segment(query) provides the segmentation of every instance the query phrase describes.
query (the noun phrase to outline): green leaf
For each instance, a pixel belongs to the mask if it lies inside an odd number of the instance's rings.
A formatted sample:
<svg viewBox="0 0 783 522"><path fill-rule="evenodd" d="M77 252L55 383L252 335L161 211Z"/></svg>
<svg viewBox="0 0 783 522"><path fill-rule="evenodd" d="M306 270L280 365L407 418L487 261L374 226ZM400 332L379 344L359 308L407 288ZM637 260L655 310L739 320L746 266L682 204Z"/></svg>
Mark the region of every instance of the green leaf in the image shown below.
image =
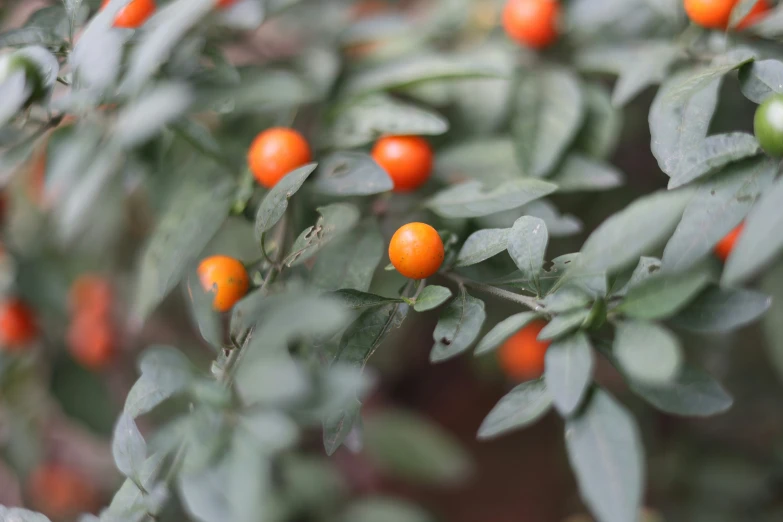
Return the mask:
<svg viewBox="0 0 783 522"><path fill-rule="evenodd" d="M695 148L685 152L682 157L677 171L671 175L668 188L673 189L689 183L694 180L714 173L733 162L757 155L762 151L754 135L738 132L709 136Z"/></svg>
<svg viewBox="0 0 783 522"><path fill-rule="evenodd" d="M512 130L522 170L527 175L538 177L546 176L555 166L580 129L584 117L585 101L578 78L568 70L547 68L522 76L516 89Z"/></svg>
<svg viewBox="0 0 783 522"><path fill-rule="evenodd" d="M230 510L230 518L222 519L234 522L255 522L270 518L272 494L272 466L265 452L260 451L253 437L245 431L237 430L233 435L230 452L228 456L229 472L224 490L227 497Z"/></svg>
<svg viewBox="0 0 783 522"><path fill-rule="evenodd" d="M158 85L121 110L118 114L113 133L123 147L132 148L149 140L167 125L180 117L185 111L193 99L191 93L186 84L176 83L164 83Z"/></svg>
<svg viewBox="0 0 783 522"><path fill-rule="evenodd" d="M679 341L672 333L655 323L639 321L625 321L617 324L613 348L614 354L623 370L633 381L654 384L668 382L675 379L681 368L683 360L683 356Z"/></svg>
<svg viewBox="0 0 783 522"><path fill-rule="evenodd" d="M455 266L459 267L470 266L479 263L496 255L506 250L511 229L505 228L503 229L484 229L476 231L469 236L463 245L458 254Z"/></svg>
<svg viewBox="0 0 783 522"><path fill-rule="evenodd" d="M452 296L451 290L445 287L436 285L428 285L415 300L414 309L418 312L422 312L434 309L442 304Z"/></svg>
<svg viewBox="0 0 783 522"><path fill-rule="evenodd" d="M687 269L712 253L714 246L743 220L761 193L765 192L771 184L777 171L777 163L769 159L760 157L736 163L726 167L724 171L700 185L685 209L682 219L667 244L663 254L663 263L666 270L678 271Z"/></svg>
<svg viewBox="0 0 783 522"><path fill-rule="evenodd" d="M233 201L235 190L234 182L228 178L192 174L187 182L183 182L150 238L142 257L134 309L135 320L143 321L179 281L185 270L196 258L220 227L227 216Z"/></svg>
<svg viewBox="0 0 783 522"><path fill-rule="evenodd" d="M299 75L287 70L283 70L250 68L242 71L238 82L232 77L229 84L220 83L199 89L197 93L198 98L193 110L215 110L221 113L255 113L294 107L317 100L317 92Z"/></svg>
<svg viewBox="0 0 783 522"><path fill-rule="evenodd" d="M701 369L685 364L678 375L672 382L653 385L634 382L629 383L632 391L658 409L667 413L690 417L706 417L721 413L729 409L733 402L732 397L723 389L721 385L708 374Z"/></svg>
<svg viewBox="0 0 783 522"><path fill-rule="evenodd" d="M544 380L548 391L556 408L560 414L567 417L573 414L581 404L591 383L594 364L594 358L590 341L584 333L579 332L573 335L552 343L546 351Z"/></svg>
<svg viewBox="0 0 783 522"><path fill-rule="evenodd" d="M657 94L650 109L649 121L652 140L651 149L662 171L671 176L678 172L684 156L692 150L698 148L706 137L713 114L716 107L721 77L714 78L698 89L690 89L678 95L677 93L682 90L682 85L692 77L694 70L685 70L677 73L664 82Z"/></svg>
<svg viewBox="0 0 783 522"><path fill-rule="evenodd" d="M541 331L537 338L542 341L555 339L566 335L574 331L580 327L589 316L590 310L577 310L554 316Z"/></svg>
<svg viewBox="0 0 783 522"><path fill-rule="evenodd" d="M375 271L384 253L384 241L377 224L371 220L361 224L355 229L336 239L322 250L318 256L312 272L312 282L316 287L326 290L351 289L365 291L369 289Z"/></svg>
<svg viewBox="0 0 783 522"><path fill-rule="evenodd" d="M353 404L344 409L333 412L327 415L323 422L323 441L325 450L328 456L333 455L336 451L346 440L356 425L361 422L361 402L356 400Z"/></svg>
<svg viewBox="0 0 783 522"><path fill-rule="evenodd" d="M449 128L448 120L435 112L406 102L399 101L385 94L376 94L353 100L337 108L337 115L322 139L334 148L353 148L367 144L384 135L439 135L445 133Z"/></svg>
<svg viewBox="0 0 783 522"><path fill-rule="evenodd" d="M490 186L518 178L520 174L516 159L513 141L506 137L494 137L490 138L478 138L450 146L437 151L434 174L446 183L450 184L463 182L466 177L480 181Z"/></svg>
<svg viewBox="0 0 783 522"><path fill-rule="evenodd" d="M564 160L562 164L551 177L551 181L557 185L560 192L583 191L598 191L611 189L623 185L623 174L611 165L596 160L577 153L570 153Z"/></svg>
<svg viewBox="0 0 783 522"><path fill-rule="evenodd" d="M698 266L691 270L675 273L665 272L647 278L642 282L630 287L622 303L617 307L616 311L633 318L651 320L668 318L682 309L702 290L706 287L711 278L710 271L702 266Z"/></svg>
<svg viewBox="0 0 783 522"><path fill-rule="evenodd" d="M463 287L459 295L455 297L443 311L433 333L434 344L430 354L430 361L434 363L443 361L456 356L468 349L477 338L486 317L484 302L467 294Z"/></svg>
<svg viewBox="0 0 783 522"><path fill-rule="evenodd" d="M23 47L29 45L39 45L47 47L56 46L62 44L62 39L50 29L32 26L8 30L0 34L0 47Z"/></svg>
<svg viewBox="0 0 783 522"><path fill-rule="evenodd" d="M369 497L357 501L350 505L340 517L338 522L433 522L434 520L429 514L416 505L404 500L388 497Z"/></svg>
<svg viewBox="0 0 783 522"><path fill-rule="evenodd" d="M479 356L494 350L504 343L507 340L524 327L536 319L539 316L534 312L523 312L510 316L501 321L486 334L479 343L475 350L474 355Z"/></svg>
<svg viewBox="0 0 783 522"><path fill-rule="evenodd" d="M69 63L80 85L87 87L92 91L99 93L114 85L119 75L123 57L124 45L127 39L126 35L112 27L95 27L91 25L78 41L69 57Z"/></svg>
<svg viewBox="0 0 783 522"><path fill-rule="evenodd" d="M362 310L367 308L371 308L386 304L395 303L402 303L403 301L398 298L389 298L354 290L339 290L329 295L336 297L345 307L351 310Z"/></svg>
<svg viewBox="0 0 783 522"><path fill-rule="evenodd" d="M628 281L624 281L619 278L615 281L614 285L610 294L616 296L625 296L630 288L641 284L646 280L656 274L661 270L661 260L657 258L653 257L642 256L632 273ZM617 290L614 288L620 288Z"/></svg>
<svg viewBox="0 0 783 522"><path fill-rule="evenodd" d="M314 255L322 248L335 238L353 228L358 221L360 214L358 209L353 205L345 203L336 203L316 209L321 215L315 225L307 228L301 233L292 246L291 251L285 259L284 264L291 267L302 263Z"/></svg>
<svg viewBox="0 0 783 522"><path fill-rule="evenodd" d="M133 419L126 413L122 413L115 426L112 439L112 454L116 465L119 471L124 475L130 478L137 478L139 472L146 458L146 444L139 431Z"/></svg>
<svg viewBox="0 0 783 522"><path fill-rule="evenodd" d="M783 224L783 214L779 211L783 203L783 179L778 179L769 190L765 191L757 203L750 212L745 222L745 227L730 255L725 266L721 282L726 285L734 285L747 280L776 258L783 246L783 236L779 233Z"/></svg>
<svg viewBox="0 0 783 522"><path fill-rule="evenodd" d="M258 208L256 217L255 226L256 239L260 242L261 235L270 230L283 216L288 206L288 201L299 189L308 177L315 170L317 163L310 163L310 164L300 167L290 172L277 183L265 196Z"/></svg>
<svg viewBox="0 0 783 522"><path fill-rule="evenodd" d="M178 487L184 511L199 522L214 522L220 520L233 520L227 485L231 479L231 469L229 465L230 460L226 457L208 469L189 473L182 473L178 475Z"/></svg>
<svg viewBox="0 0 783 522"><path fill-rule="evenodd" d="M310 378L303 367L295 362L287 355L278 355L257 354L254 361L244 361L237 370L236 379L236 387L239 397L248 405L258 404L267 405L287 405L304 399L311 390ZM283 349L274 346L272 348Z"/></svg>
<svg viewBox="0 0 783 522"><path fill-rule="evenodd" d="M135 482L127 478L113 497L109 506L101 515L110 520L121 520L129 522L140 522L147 517L150 506L147 501L150 492L166 491L165 487L161 490L159 484L156 488L156 481L164 463L165 453L154 453L144 462L138 475L138 483L144 487L147 495L143 494Z"/></svg>
<svg viewBox="0 0 783 522"><path fill-rule="evenodd" d="M468 476L472 469L472 464L469 456L452 436L426 419L413 414L397 410L384 409L366 418L364 426L365 453L372 463L380 470L387 474L415 482L452 484L460 482Z"/></svg>
<svg viewBox="0 0 783 522"><path fill-rule="evenodd" d="M508 73L507 68L476 60L466 59L460 56L429 53L419 53L363 71L353 76L346 84L344 89L347 94L356 96L362 94L380 91L408 88L424 82L457 78L506 77Z"/></svg>
<svg viewBox="0 0 783 522"><path fill-rule="evenodd" d="M514 223L508 238L508 251L512 259L519 269L523 277L536 282L543 266L546 249L548 242L548 232L542 219L528 216L523 216Z"/></svg>
<svg viewBox="0 0 783 522"><path fill-rule="evenodd" d="M288 416L278 411L268 410L248 412L240 417L238 425L250 435L257 450L266 455L275 454L291 447L299 440L299 429L296 423Z"/></svg>
<svg viewBox="0 0 783 522"><path fill-rule="evenodd" d="M625 522L636 520L642 499L644 487L644 457L640 434L633 418L615 399L601 389L596 389L582 414L566 421L565 440L569 458L576 477L582 499L597 518L603 522Z"/></svg>
<svg viewBox="0 0 783 522"><path fill-rule="evenodd" d="M483 216L519 207L554 192L558 187L554 184L541 180L530 178L523 178L506 182L489 191L484 190L481 182L475 181L458 184L439 192L426 202L426 206L442 217L447 218L466 218Z"/></svg>
<svg viewBox="0 0 783 522"><path fill-rule="evenodd" d="M571 311L580 308L586 308L591 302L594 297L583 288L575 285L568 285L558 289L544 298L543 303L548 312L559 313Z"/></svg>
<svg viewBox="0 0 783 522"><path fill-rule="evenodd" d="M679 81L672 91L667 92L670 101L686 98L730 72L754 60L754 54L745 47L738 47L714 58L709 66L697 67Z"/></svg>
<svg viewBox="0 0 783 522"><path fill-rule="evenodd" d="M189 315L204 340L214 349L218 351L222 348L224 341L224 331L221 313L213 307L216 289L212 288L205 290L194 266L194 268L183 282L182 287L184 300L189 304Z"/></svg>
<svg viewBox="0 0 783 522"><path fill-rule="evenodd" d="M130 417L134 418L148 412L168 398L186 389L193 377L189 361L182 353L174 348L163 346L156 346L147 349L140 358L139 366L141 375L128 393L123 411Z"/></svg>
<svg viewBox="0 0 783 522"><path fill-rule="evenodd" d="M746 64L740 68L739 73L740 87L745 97L757 104L761 103L770 96L776 93L783 93L783 62L774 59L756 61Z"/></svg>
<svg viewBox="0 0 783 522"><path fill-rule="evenodd" d="M668 40L647 40L642 42L626 44L621 46L611 45L601 45L589 48L577 54L576 63L582 70L614 73L619 76L614 88L611 101L615 107L622 107L634 98L646 88L659 83L665 79L671 66L683 53L681 47Z"/></svg>
<svg viewBox="0 0 783 522"><path fill-rule="evenodd" d="M715 286L711 286L703 292L685 308L672 318L672 324L685 329L702 333L719 333L728 332L752 322L756 320L769 309L772 303L772 297L763 293L744 289L722 288Z"/></svg>
<svg viewBox="0 0 783 522"><path fill-rule="evenodd" d="M399 303L389 303L366 310L346 329L341 338L338 350L334 357L335 362L344 362L363 367L391 330L399 327L407 314L408 305Z"/></svg>
<svg viewBox="0 0 783 522"><path fill-rule="evenodd" d="M548 412L552 404L552 399L543 380L535 380L523 383L517 386L502 398L489 413L480 426L477 437L483 440L488 440L518 429L526 427L534 423Z"/></svg>
<svg viewBox="0 0 783 522"><path fill-rule="evenodd" d="M13 74L3 82L0 82L0 126L3 126L19 113L29 98L32 90L28 84L24 73L20 71Z"/></svg>
<svg viewBox="0 0 783 522"><path fill-rule="evenodd" d="M340 151L327 156L320 165L315 180L315 188L322 193L335 196L363 196L383 193L393 189L394 184L387 172L366 153Z"/></svg>
<svg viewBox="0 0 783 522"><path fill-rule="evenodd" d="M11 522L51 522L49 518L39 513L20 508L13 508L15 507L8 508L4 506L0 506L0 520Z"/></svg>
<svg viewBox="0 0 783 522"><path fill-rule="evenodd" d="M249 1L237 2L219 10L218 14L221 24L236 30L249 30L256 29L264 21L266 12L266 0L251 0Z"/></svg>
<svg viewBox="0 0 783 522"><path fill-rule="evenodd" d="M694 192L683 190L675 191L659 191L638 199L623 210L605 220L588 238L582 248L580 258L569 268L569 274L587 274L604 271L612 273L636 261L642 255L649 252L668 238L681 218L684 209Z"/></svg>
<svg viewBox="0 0 783 522"><path fill-rule="evenodd" d="M597 84L585 84L584 89L586 108L586 116L581 130L576 139L575 146L588 156L601 160L606 160L615 150L621 134L623 123L623 113L613 106L609 95L603 87Z"/></svg>

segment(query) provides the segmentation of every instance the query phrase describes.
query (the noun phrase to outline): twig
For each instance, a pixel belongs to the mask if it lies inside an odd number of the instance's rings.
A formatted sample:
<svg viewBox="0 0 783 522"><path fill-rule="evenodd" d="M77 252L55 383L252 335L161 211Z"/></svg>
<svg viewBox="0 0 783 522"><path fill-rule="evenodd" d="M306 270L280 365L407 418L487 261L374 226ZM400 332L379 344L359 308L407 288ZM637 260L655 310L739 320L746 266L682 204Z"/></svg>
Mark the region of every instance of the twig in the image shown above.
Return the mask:
<svg viewBox="0 0 783 522"><path fill-rule="evenodd" d="M544 307L533 297L526 296L485 284L481 283L450 273L444 273L443 275L449 279L459 284L471 287L478 290L512 302L520 304L538 313L545 313Z"/></svg>

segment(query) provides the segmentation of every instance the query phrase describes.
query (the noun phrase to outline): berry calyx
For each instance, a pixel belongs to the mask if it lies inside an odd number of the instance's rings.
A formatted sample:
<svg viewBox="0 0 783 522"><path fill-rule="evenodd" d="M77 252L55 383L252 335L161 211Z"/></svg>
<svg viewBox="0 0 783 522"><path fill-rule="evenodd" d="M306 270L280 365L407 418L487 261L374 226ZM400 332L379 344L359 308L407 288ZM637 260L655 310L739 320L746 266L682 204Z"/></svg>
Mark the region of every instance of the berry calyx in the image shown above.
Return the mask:
<svg viewBox="0 0 783 522"><path fill-rule="evenodd" d="M537 49L544 48L554 43L558 36L558 25L560 13L560 4L558 0L508 0L503 8L502 17L502 24L505 31L511 39L525 46Z"/></svg>
<svg viewBox="0 0 783 522"><path fill-rule="evenodd" d="M236 302L246 295L250 285L250 279L244 266L241 262L234 258L226 256L216 255L202 260L198 268L198 275L203 288L207 292L214 293L213 308L218 311L225 312L231 309Z"/></svg>
<svg viewBox="0 0 783 522"><path fill-rule="evenodd" d="M250 147L248 153L248 164L254 176L258 183L268 188L272 187L290 172L310 162L311 158L311 152L309 144L301 134L293 129L277 127L268 129L257 135Z"/></svg>
<svg viewBox="0 0 783 522"><path fill-rule="evenodd" d="M499 363L504 373L509 377L516 380L527 380L538 379L543 375L545 368L545 355L550 343L549 341L540 341L536 338L547 323L542 320L536 320L525 326L506 341L501 347L498 352Z"/></svg>
<svg viewBox="0 0 783 522"><path fill-rule="evenodd" d="M390 241L389 250L389 256L392 264L399 273L410 279L423 279L434 275L442 265L445 255L443 242L437 231L428 224L415 222L406 224L397 230Z"/></svg>
<svg viewBox="0 0 783 522"><path fill-rule="evenodd" d="M394 191L401 192L412 191L424 184L430 176L433 165L433 152L428 142L421 137L413 136L390 136L379 139L375 144L371 153L374 160L388 173L394 184Z"/></svg>

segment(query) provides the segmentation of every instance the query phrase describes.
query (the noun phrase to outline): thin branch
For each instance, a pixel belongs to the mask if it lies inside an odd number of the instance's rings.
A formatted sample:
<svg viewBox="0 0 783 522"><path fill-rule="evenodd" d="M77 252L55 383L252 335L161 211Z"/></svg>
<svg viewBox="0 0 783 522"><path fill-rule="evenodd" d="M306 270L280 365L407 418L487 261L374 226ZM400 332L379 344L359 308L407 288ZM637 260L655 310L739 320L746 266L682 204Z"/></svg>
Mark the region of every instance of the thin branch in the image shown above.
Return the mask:
<svg viewBox="0 0 783 522"><path fill-rule="evenodd" d="M524 306L538 313L546 313L544 308L535 298L519 294L506 290L482 283L477 282L452 273L441 274L455 282L495 296Z"/></svg>

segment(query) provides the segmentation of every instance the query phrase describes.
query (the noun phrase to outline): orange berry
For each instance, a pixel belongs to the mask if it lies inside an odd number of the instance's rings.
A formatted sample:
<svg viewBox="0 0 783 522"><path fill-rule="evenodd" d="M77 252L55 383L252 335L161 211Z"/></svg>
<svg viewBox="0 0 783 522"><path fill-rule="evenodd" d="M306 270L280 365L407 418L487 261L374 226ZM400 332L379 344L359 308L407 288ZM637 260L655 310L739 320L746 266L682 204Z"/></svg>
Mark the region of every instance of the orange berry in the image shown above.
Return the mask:
<svg viewBox="0 0 783 522"><path fill-rule="evenodd" d="M386 1L380 0L362 0L353 4L352 5L349 10L350 17L355 20L380 15L390 11L390 6Z"/></svg>
<svg viewBox="0 0 783 522"><path fill-rule="evenodd" d="M500 365L506 375L517 380L528 380L540 378L544 374L545 364L545 354L551 342L547 341L539 341L537 338L541 330L546 326L546 322L542 320L536 320L520 330L505 342L498 352Z"/></svg>
<svg viewBox="0 0 783 522"><path fill-rule="evenodd" d="M311 158L311 151L308 143L301 134L291 128L270 128L260 133L251 144L248 154L248 162L251 170L258 183L268 188L272 187L288 173L310 162Z"/></svg>
<svg viewBox="0 0 783 522"><path fill-rule="evenodd" d="M109 319L104 315L89 311L82 311L77 314L71 323L67 336L68 348L74 359L87 368L96 371L102 370L113 360L115 352L115 334Z"/></svg>
<svg viewBox="0 0 783 522"><path fill-rule="evenodd" d="M741 233L744 228L744 224L740 224L719 241L714 250L716 256L721 260L725 262L731 253Z"/></svg>
<svg viewBox="0 0 783 522"><path fill-rule="evenodd" d="M232 5L237 2L235 1L237 0L217 0L216 4L218 8L225 8Z"/></svg>
<svg viewBox="0 0 783 522"><path fill-rule="evenodd" d="M37 333L37 328L34 313L24 302L16 298L12 298L0 303L0 348L10 351L19 351L35 339Z"/></svg>
<svg viewBox="0 0 783 522"><path fill-rule="evenodd" d="M120 10L117 14L113 26L121 28L137 28L143 25L146 21L155 11L156 5L154 0L131 0L127 5ZM102 8L106 7L110 0L104 0L102 4Z"/></svg>
<svg viewBox="0 0 783 522"><path fill-rule="evenodd" d="M32 506L50 518L61 520L74 518L82 513L92 511L96 509L98 502L97 494L95 490L81 474L65 466L54 464L42 464L33 470L27 480L27 490Z"/></svg>
<svg viewBox="0 0 783 522"><path fill-rule="evenodd" d="M546 47L554 43L558 36L558 26L560 11L560 5L558 0L507 0L502 13L502 24L505 31L510 38L523 45L538 49Z"/></svg>
<svg viewBox="0 0 783 522"><path fill-rule="evenodd" d="M90 312L100 315L108 315L110 311L113 299L113 294L110 282L101 276L93 274L89 274L78 277L71 286L68 299L69 307L72 313Z"/></svg>
<svg viewBox="0 0 783 522"><path fill-rule="evenodd" d="M413 136L388 136L378 140L372 150L372 157L389 175L394 184L394 190L398 192L412 191L425 183L429 177L433 166L433 152L428 142L421 137Z"/></svg>
<svg viewBox="0 0 783 522"><path fill-rule="evenodd" d="M444 248L442 240L437 231L428 224L413 222L400 227L395 233L391 239L389 247L389 255L391 262L397 271L404 276L411 279L423 279L431 276L438 271L444 260Z"/></svg>
<svg viewBox="0 0 783 522"><path fill-rule="evenodd" d="M203 289L208 292L214 292L213 306L216 311L226 312L247 293L250 285L249 277L245 268L241 262L231 257L217 255L202 260L198 268L198 273Z"/></svg>
<svg viewBox="0 0 783 522"><path fill-rule="evenodd" d="M731 17L731 13L739 0L684 0L684 6L686 13L692 22L706 28L724 30L728 28L729 22ZM746 17L737 25L737 29L744 29L758 21L767 11L771 10L771 6L767 0L759 0L753 7Z"/></svg>

